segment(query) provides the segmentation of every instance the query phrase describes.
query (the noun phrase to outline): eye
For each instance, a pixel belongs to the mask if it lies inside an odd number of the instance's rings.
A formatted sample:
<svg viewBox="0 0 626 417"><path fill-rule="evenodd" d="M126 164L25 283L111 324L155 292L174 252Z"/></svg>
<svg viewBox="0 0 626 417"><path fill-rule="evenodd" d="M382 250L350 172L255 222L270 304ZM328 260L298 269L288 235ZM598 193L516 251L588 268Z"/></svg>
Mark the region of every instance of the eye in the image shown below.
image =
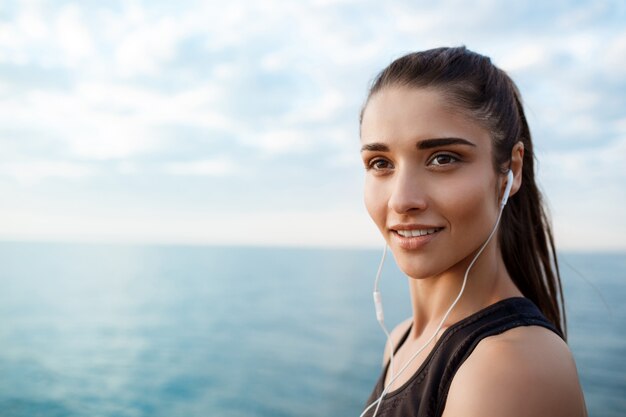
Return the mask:
<svg viewBox="0 0 626 417"><path fill-rule="evenodd" d="M429 165L438 166L444 166L452 164L456 162L460 161L460 158L455 155L447 153L440 153L433 156L428 163Z"/></svg>
<svg viewBox="0 0 626 417"><path fill-rule="evenodd" d="M366 167L367 170L382 171L388 170L393 168L392 164L387 160L382 158L375 158L368 162L368 163Z"/></svg>

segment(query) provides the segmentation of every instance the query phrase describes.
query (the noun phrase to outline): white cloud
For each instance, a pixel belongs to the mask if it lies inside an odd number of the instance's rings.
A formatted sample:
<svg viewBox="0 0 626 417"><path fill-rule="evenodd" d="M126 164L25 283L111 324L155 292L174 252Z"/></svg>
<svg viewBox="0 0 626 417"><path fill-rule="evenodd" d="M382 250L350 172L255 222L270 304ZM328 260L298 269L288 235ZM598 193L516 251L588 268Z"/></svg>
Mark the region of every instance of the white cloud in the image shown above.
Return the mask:
<svg viewBox="0 0 626 417"><path fill-rule="evenodd" d="M306 101L295 107L285 116L285 120L291 124L310 123L320 123L331 122L337 115L341 111L346 109L350 104L344 94L337 89L330 87L323 92L311 101Z"/></svg>
<svg viewBox="0 0 626 417"><path fill-rule="evenodd" d="M622 117L622 118L616 121L614 125L615 131L618 135L622 137L626 137L626 117Z"/></svg>
<svg viewBox="0 0 626 417"><path fill-rule="evenodd" d="M157 128L162 125L169 124L178 124L209 128L230 130L235 126L226 115L220 113L219 102L223 95L223 91L214 83L208 82L204 84L195 85L191 88L170 93L130 85L111 83L89 83L77 85L76 91L68 94L76 100L76 106L85 107L96 113L118 115L123 116L140 124Z"/></svg>
<svg viewBox="0 0 626 417"><path fill-rule="evenodd" d="M30 4L20 11L14 20L17 31L21 34L28 40L38 40L45 39L45 37L49 35L49 28L42 16L41 12L35 4Z"/></svg>
<svg viewBox="0 0 626 417"><path fill-rule="evenodd" d="M626 222L623 215L623 208L626 204L626 189L622 186L626 181L626 170L622 157L626 152L626 135L620 139L603 146L573 150L551 151L541 155L540 159L547 200L551 206L558 244L561 249L573 249L622 250L626 247L626 243L623 238L626 234Z"/></svg>
<svg viewBox="0 0 626 417"><path fill-rule="evenodd" d="M315 7L325 7L350 4L359 3L359 0L314 0L310 3Z"/></svg>
<svg viewBox="0 0 626 417"><path fill-rule="evenodd" d="M545 45L535 42L530 42L507 53L500 59L498 64L504 69L508 71L521 71L529 69L544 63L550 54Z"/></svg>
<svg viewBox="0 0 626 417"><path fill-rule="evenodd" d="M621 31L623 32L614 35L607 39L605 52L602 54L603 58L600 63L608 74L618 80L623 80L626 72L626 31Z"/></svg>
<svg viewBox="0 0 626 417"><path fill-rule="evenodd" d="M599 2L593 1L586 4L582 2L570 10L565 10L557 18L557 22L556 27L563 30L577 31L579 28L589 24L594 25L597 21L602 19L602 15L608 12L612 2Z"/></svg>
<svg viewBox="0 0 626 417"><path fill-rule="evenodd" d="M0 22L0 62L9 62L15 64L26 64L29 60L29 52L28 44L34 40L39 40L46 31L45 27L36 16L24 15L23 14L17 17L16 21Z"/></svg>
<svg viewBox="0 0 626 417"><path fill-rule="evenodd" d="M116 167L118 173L122 174L123 175L134 175L139 174L142 172L141 171L137 164L127 160L118 163Z"/></svg>
<svg viewBox="0 0 626 417"><path fill-rule="evenodd" d="M24 2L20 6L14 19L0 23L0 61L7 61L17 65L36 64L45 67L54 66L75 67L86 59L93 58L95 51L91 30L86 24L86 15L83 9L76 5L67 5L56 11L51 12L38 2Z"/></svg>
<svg viewBox="0 0 626 417"><path fill-rule="evenodd" d="M40 160L38 161L8 163L0 163L0 175L8 176L12 178L22 185L29 186L39 183L49 178L58 178L76 180L92 176L98 172L94 167L87 164L70 162L52 161Z"/></svg>
<svg viewBox="0 0 626 417"><path fill-rule="evenodd" d="M159 137L153 126L143 123L131 114L122 113L119 108L99 109L91 104L86 97L72 93L55 93L44 91L33 91L21 97L0 102L0 120L5 128L16 130L35 131L37 135L47 137L58 143L58 148L65 151L66 156L94 159L121 158L151 149L158 145Z"/></svg>
<svg viewBox="0 0 626 417"><path fill-rule="evenodd" d="M243 138L242 143L248 146L261 150L265 156L287 153L304 153L312 148L314 142L311 137L300 130L286 128L281 129L250 133Z"/></svg>
<svg viewBox="0 0 626 417"><path fill-rule="evenodd" d="M58 43L62 51L65 53L66 61L70 66L75 66L81 60L91 56L95 53L94 47L90 31L85 24L85 19L81 10L75 5L65 6L59 13L55 23L55 30Z"/></svg>
<svg viewBox="0 0 626 417"><path fill-rule="evenodd" d="M169 94L138 87L109 83L84 83L67 92L55 92L44 90L34 90L16 97L0 99L0 122L5 129L32 131L56 141L59 149L67 150L67 156L94 159L127 158L142 153L164 149L166 142L160 128L169 125L175 125L232 132L235 128L229 118L218 111L214 103L219 95L216 88L211 85L199 86L187 91Z"/></svg>
<svg viewBox="0 0 626 417"><path fill-rule="evenodd" d="M296 153L302 159L323 149L327 170L358 167L358 113L369 79L393 58L413 49L462 44L485 54L523 83L522 93L535 116L531 128L544 136L547 152L539 157L543 174L559 215L557 224L567 242L581 238L570 229L581 217L600 216L604 221L614 215L612 207L619 207L624 168L618 156L625 152L622 140L626 124L617 106L623 106L623 92L611 86L620 86L626 64L626 31L602 24L607 11L591 2L545 15L522 3L444 1L430 4L405 2L363 4L350 0L235 2L209 2L181 5L163 12L150 3L125 2L118 11L104 3L88 7L76 2L66 8L38 1L19 3L16 15L0 22L0 62L21 66L19 72L9 73L0 82L0 122L5 163L0 173L26 184L55 179L88 181L100 172L89 162L112 159L110 174L144 176L142 159L155 157L164 173L175 175L228 176L243 166L239 154L261 158ZM287 211L255 217L247 227L263 222L295 226L304 217L323 225L302 235L314 242L349 242L335 222L340 219L355 237L354 242L366 241L347 211L293 212ZM149 217L133 230L134 217L120 218L118 232L114 217L104 214L106 228L98 226L100 217L81 214L82 224L94 236L124 236L125 227L133 237L185 239L173 229L157 230L165 221ZM256 234L229 230L242 242L298 242L297 233L262 229ZM609 193L607 207L567 196L563 186L579 187L583 194L599 201L602 193ZM273 105L260 109L264 116L254 116L250 94L267 94ZM25 231L64 235L62 227L53 230L42 221ZM180 225L190 239L202 240L201 233L186 223ZM619 244L618 228L605 223L613 246ZM212 230L222 230L196 214L194 220ZM71 227L68 214L59 213L59 222ZM32 213L50 221L52 213ZM160 213L174 224L176 215ZM55 160L36 159L49 152ZM204 217L212 208L198 207ZM280 88L281 76L291 89ZM597 245L602 236L590 240L588 245ZM188 201L180 201L181 208L194 204ZM69 234L81 235L77 227ZM215 214L234 221L228 214ZM129 192L120 183L120 193Z"/></svg>
<svg viewBox="0 0 626 417"><path fill-rule="evenodd" d="M175 54L177 44L182 38L175 23L172 19L166 18L139 26L118 39L119 45L115 53L116 73L122 77L130 77L140 75L149 75L158 73L164 63L171 61Z"/></svg>
<svg viewBox="0 0 626 417"><path fill-rule="evenodd" d="M70 149L72 155L83 158L96 159L127 158L157 148L159 143L159 136L156 130L146 126L137 125L127 118L122 116L94 114L79 122L65 138Z"/></svg>
<svg viewBox="0 0 626 417"><path fill-rule="evenodd" d="M544 173L547 179L556 183L566 182L570 184L597 186L600 180L607 181L604 185L609 184L618 179L626 180L626 166L623 162L623 156L626 152L626 136L603 145L599 144L593 147L586 147L572 150L564 149L544 152L540 157L541 165L545 169Z"/></svg>
<svg viewBox="0 0 626 417"><path fill-rule="evenodd" d="M402 33L409 34L420 34L431 33L440 27L443 19L445 19L446 14L440 10L425 7L417 11L412 7L407 4L397 3L389 6L389 12L396 24L397 30Z"/></svg>
<svg viewBox="0 0 626 417"><path fill-rule="evenodd" d="M224 176L233 174L236 170L236 165L229 157L216 157L211 159L200 160L184 162L175 162L166 164L165 168L165 172L170 174L177 175L204 176Z"/></svg>

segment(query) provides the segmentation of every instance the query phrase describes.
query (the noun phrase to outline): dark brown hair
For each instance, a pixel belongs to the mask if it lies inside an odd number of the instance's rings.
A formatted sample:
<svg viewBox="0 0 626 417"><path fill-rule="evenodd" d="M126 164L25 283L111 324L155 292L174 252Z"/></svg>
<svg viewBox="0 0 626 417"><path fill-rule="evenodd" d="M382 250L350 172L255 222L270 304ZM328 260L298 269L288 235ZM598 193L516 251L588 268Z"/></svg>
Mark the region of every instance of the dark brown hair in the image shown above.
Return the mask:
<svg viewBox="0 0 626 417"><path fill-rule="evenodd" d="M532 300L565 338L566 332L566 323L562 290L557 258L549 219L535 180L533 146L519 91L508 75L493 64L489 58L462 47L440 48L408 54L394 61L373 80L364 108L373 94L388 86L404 86L416 88L432 88L442 91L452 103L490 131L493 143L495 169L503 174L508 170L513 146L520 141L524 144L524 151L521 189L509 199L502 216L499 234L499 242L506 267L513 280L524 296Z"/></svg>

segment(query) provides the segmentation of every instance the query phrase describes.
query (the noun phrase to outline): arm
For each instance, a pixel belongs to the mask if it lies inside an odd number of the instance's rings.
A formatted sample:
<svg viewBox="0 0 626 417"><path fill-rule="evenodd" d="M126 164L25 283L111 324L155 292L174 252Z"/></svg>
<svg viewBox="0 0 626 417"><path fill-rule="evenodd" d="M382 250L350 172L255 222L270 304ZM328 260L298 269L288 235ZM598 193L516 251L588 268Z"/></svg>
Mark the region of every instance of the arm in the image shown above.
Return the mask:
<svg viewBox="0 0 626 417"><path fill-rule="evenodd" d="M567 345L553 333L540 327L520 327L496 336L489 337L480 342L474 351L458 371L452 382L443 415L445 417L494 417L498 416L519 417L583 417L587 415L583 396L574 361Z"/></svg>

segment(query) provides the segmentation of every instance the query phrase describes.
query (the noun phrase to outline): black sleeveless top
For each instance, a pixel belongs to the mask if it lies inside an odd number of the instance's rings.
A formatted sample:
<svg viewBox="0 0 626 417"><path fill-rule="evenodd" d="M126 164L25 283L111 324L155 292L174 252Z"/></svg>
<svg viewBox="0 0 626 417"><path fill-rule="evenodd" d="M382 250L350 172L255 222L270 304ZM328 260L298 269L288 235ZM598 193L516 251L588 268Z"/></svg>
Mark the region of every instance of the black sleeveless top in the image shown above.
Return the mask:
<svg viewBox="0 0 626 417"><path fill-rule="evenodd" d="M386 394L375 417L438 417L442 415L452 379L459 368L483 338L502 333L510 329L521 326L541 326L553 331L562 337L554 325L547 320L533 302L526 298L516 297L502 300L475 313L447 328L437 341L433 349L418 370L403 386ZM389 364L388 363L367 402L367 406L378 399L383 390L385 378ZM399 342L396 351L405 341L410 331L411 326ZM364 416L372 416L376 407L374 405Z"/></svg>

